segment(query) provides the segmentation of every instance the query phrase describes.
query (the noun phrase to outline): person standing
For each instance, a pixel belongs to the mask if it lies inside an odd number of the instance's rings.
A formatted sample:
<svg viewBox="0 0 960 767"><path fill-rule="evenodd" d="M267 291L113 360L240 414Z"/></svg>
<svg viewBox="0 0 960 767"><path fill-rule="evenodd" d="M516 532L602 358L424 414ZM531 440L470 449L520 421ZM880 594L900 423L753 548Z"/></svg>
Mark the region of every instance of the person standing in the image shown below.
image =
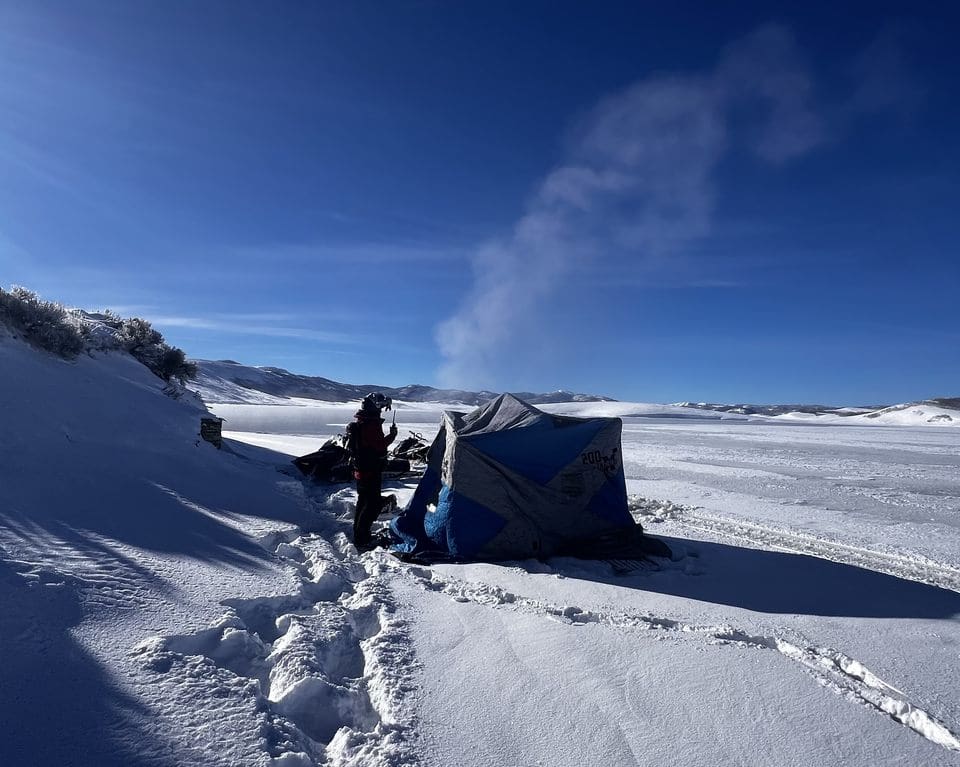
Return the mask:
<svg viewBox="0 0 960 767"><path fill-rule="evenodd" d="M382 495L382 475L389 446L398 434L396 424L391 425L388 435L384 435L382 427L384 420L381 416L381 411L392 407L392 400L378 391L365 396L352 422L347 428L348 447L352 457L358 497L354 516L353 533L354 542L357 547L366 547L370 545L373 525L385 504Z"/></svg>

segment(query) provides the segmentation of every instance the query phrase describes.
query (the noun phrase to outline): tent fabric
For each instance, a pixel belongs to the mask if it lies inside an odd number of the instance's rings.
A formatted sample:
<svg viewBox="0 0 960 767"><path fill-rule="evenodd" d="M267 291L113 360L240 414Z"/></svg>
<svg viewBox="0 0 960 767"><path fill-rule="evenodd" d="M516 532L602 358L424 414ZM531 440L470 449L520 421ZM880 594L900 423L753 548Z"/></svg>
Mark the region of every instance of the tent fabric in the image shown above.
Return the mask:
<svg viewBox="0 0 960 767"><path fill-rule="evenodd" d="M575 418L547 414L507 393L468 414L445 411L441 428L429 452L427 469L406 509L391 525L398 542L393 550L409 554L433 552L458 559L515 559L577 552L588 540L637 527L628 510L621 444L622 422L617 418Z"/></svg>

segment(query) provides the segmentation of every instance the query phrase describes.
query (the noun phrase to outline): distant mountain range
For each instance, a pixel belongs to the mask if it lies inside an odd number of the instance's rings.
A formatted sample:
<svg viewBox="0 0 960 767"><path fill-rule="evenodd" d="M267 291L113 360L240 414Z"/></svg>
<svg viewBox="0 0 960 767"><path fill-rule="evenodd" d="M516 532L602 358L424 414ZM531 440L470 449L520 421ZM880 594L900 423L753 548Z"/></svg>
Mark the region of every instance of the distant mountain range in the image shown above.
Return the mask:
<svg viewBox="0 0 960 767"><path fill-rule="evenodd" d="M939 397L932 399L928 399L896 405L866 405L855 407L837 407L829 405L725 405L706 402L676 402L677 407L688 407L700 410L711 410L721 413L732 413L736 415L784 415L788 413L806 413L810 415L830 415L847 416L862 415L870 419L920 405L927 405L944 408L948 410L960 410L960 397Z"/></svg>
<svg viewBox="0 0 960 767"><path fill-rule="evenodd" d="M895 420L893 416L912 410L914 415L920 415L928 423L960 421L960 398L933 398L904 404L849 407L792 404L784 405L722 404L682 402L675 405L681 407L747 416L777 416L802 414L814 416L859 417L866 419Z"/></svg>
<svg viewBox="0 0 960 767"><path fill-rule="evenodd" d="M247 366L231 360L192 360L198 364L199 375L189 388L196 388L206 404L252 404L275 405L289 404L293 398L329 402L356 402L372 391L380 391L397 401L459 405L475 407L497 397L498 392L443 389L413 384L401 387L392 387L370 384L348 384L321 377L296 374L281 368ZM681 402L670 405L649 405L623 403L605 396L557 391L548 393L514 392L520 398L537 405L582 405L583 414L671 418L697 418L697 412L718 414L712 417L767 418L795 421L861 423L912 425L960 425L960 398L941 398L888 406L882 405L847 407L807 404L765 405Z"/></svg>
<svg viewBox="0 0 960 767"><path fill-rule="evenodd" d="M809 404L758 405L752 404L732 404L682 402L673 404L682 407L741 415L754 415L777 416L789 413L803 413L813 415L832 415L847 416L860 415L879 410L888 406L882 405L855 407L845 407Z"/></svg>
<svg viewBox="0 0 960 767"><path fill-rule="evenodd" d="M333 402L347 402L361 399L370 392L379 391L396 400L411 402L434 402L478 406L498 396L499 392L443 389L413 384L401 387L366 384L357 385L342 383L321 377L296 374L281 368L246 366L231 360L192 360L198 364L199 374L190 387L198 389L202 398L209 403L279 404L292 398L299 398ZM607 402L615 401L607 397L563 391L546 393L515 392L516 396L533 404L543 404L577 402Z"/></svg>

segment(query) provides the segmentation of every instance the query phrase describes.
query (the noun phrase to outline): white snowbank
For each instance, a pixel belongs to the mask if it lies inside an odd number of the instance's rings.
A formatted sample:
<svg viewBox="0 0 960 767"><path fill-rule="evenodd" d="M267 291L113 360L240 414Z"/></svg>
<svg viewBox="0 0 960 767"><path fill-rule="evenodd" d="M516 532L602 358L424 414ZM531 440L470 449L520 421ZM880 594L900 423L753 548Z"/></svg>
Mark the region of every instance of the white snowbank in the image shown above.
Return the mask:
<svg viewBox="0 0 960 767"><path fill-rule="evenodd" d="M189 397L177 401L163 393L164 383L126 354L85 355L69 362L38 351L10 337L0 338L0 479L0 690L0 719L4 724L0 764L119 764L208 762L208 749L223 749L221 759L250 764L245 719L226 717L217 727L223 742L214 739L198 752L188 733L176 734L185 721L199 717L197 706L180 719L168 701L143 681L129 654L135 644L149 636L201 626L223 610L217 603L226 595L256 596L285 590L292 577L257 541L270 530L295 528L306 519L298 500L283 494L252 452L244 461L199 440L199 418L207 412Z"/></svg>
<svg viewBox="0 0 960 767"><path fill-rule="evenodd" d="M585 402L581 403L561 403L538 406L544 411L562 415L581 417L666 418L701 420L746 420L746 416L675 405L628 402Z"/></svg>
<svg viewBox="0 0 960 767"><path fill-rule="evenodd" d="M780 422L800 422L819 425L876 426L960 426L960 411L931 404L901 405L876 411L864 411L860 409L844 409L849 415L834 413L819 414L795 411L774 416L758 415L745 415L681 406L644 403L610 402L591 403L561 403L541 406L543 410L557 414L587 417L656 418L686 419L706 421L715 420L728 420Z"/></svg>

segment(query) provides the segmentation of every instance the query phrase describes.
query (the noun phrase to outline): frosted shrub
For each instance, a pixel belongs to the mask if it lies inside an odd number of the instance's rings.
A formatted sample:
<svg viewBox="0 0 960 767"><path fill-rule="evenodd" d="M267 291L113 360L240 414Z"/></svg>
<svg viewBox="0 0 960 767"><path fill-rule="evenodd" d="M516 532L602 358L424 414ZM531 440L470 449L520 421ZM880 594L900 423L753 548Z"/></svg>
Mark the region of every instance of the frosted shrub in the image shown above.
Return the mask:
<svg viewBox="0 0 960 767"><path fill-rule="evenodd" d="M67 359L75 357L84 349L85 334L81 325L77 324L66 309L60 304L42 300L34 293L22 287L15 286L8 292L0 288L0 320L35 346Z"/></svg>
<svg viewBox="0 0 960 767"><path fill-rule="evenodd" d="M151 370L154 374L168 381L174 378L181 380L194 377L197 372L197 365L186 360L184 353L181 349L167 345L162 336L148 321L141 318L131 318L122 321L118 334L118 339L122 347Z"/></svg>
<svg viewBox="0 0 960 767"><path fill-rule="evenodd" d="M195 378L198 372L198 368L196 363L187 361L184 352L180 349L176 347L171 347L164 344L165 350L160 359L160 376L168 381L174 378L181 380Z"/></svg>
<svg viewBox="0 0 960 767"><path fill-rule="evenodd" d="M84 350L94 351L125 350L165 381L176 379L182 382L197 375L197 365L186 360L183 350L166 344L161 333L154 329L148 321L141 318L124 318L108 310L93 315L77 310L69 310L57 303L44 301L31 291L15 286L8 292L0 288L0 321L34 345L66 359L74 358Z"/></svg>
<svg viewBox="0 0 960 767"><path fill-rule="evenodd" d="M122 321L118 339L122 347L136 357L150 357L153 351L163 343L163 336L152 327L148 321L141 318L130 318Z"/></svg>

